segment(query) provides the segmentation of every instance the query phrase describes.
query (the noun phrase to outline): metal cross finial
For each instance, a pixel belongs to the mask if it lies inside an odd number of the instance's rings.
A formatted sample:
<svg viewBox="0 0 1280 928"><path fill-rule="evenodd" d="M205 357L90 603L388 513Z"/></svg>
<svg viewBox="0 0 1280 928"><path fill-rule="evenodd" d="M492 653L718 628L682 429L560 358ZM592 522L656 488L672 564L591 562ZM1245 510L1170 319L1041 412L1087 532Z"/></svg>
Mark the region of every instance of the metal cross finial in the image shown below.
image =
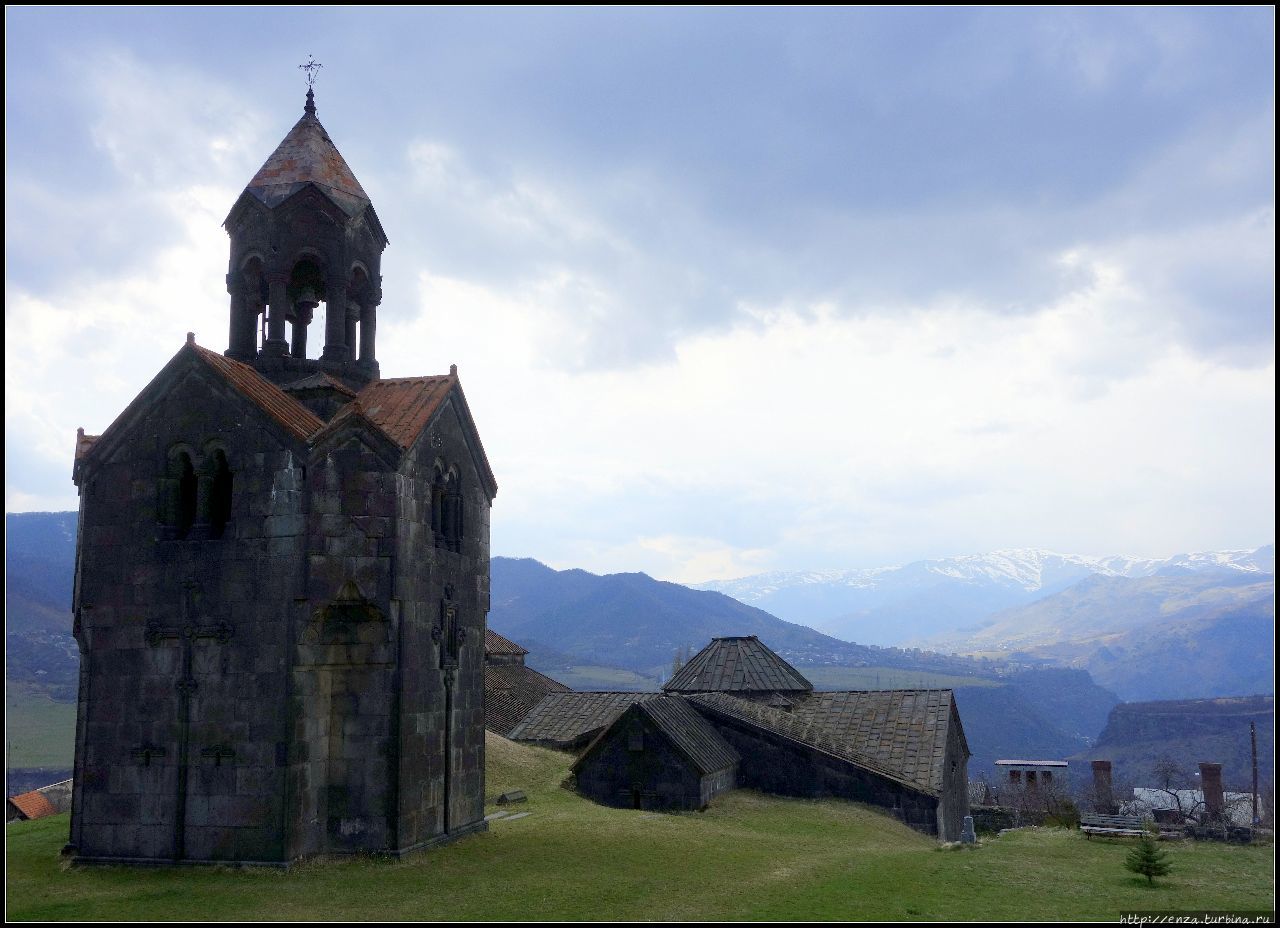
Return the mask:
<svg viewBox="0 0 1280 928"><path fill-rule="evenodd" d="M306 73L306 78L309 89L313 88L317 77L317 73L324 65L315 61L313 55L309 54L307 63L297 66Z"/></svg>

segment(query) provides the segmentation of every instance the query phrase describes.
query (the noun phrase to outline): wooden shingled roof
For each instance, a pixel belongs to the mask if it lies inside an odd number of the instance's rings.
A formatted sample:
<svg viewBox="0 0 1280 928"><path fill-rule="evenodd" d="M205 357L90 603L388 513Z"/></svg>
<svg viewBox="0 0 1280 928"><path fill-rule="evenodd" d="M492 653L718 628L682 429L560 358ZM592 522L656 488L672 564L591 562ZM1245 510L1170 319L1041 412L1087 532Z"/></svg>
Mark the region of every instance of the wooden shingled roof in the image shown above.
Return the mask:
<svg viewBox="0 0 1280 928"><path fill-rule="evenodd" d="M953 719L953 693L947 689L831 692L815 693L808 699L798 702L791 712L794 717L849 745L852 750L874 759L884 767L899 772L907 779L939 793L942 789L947 738ZM960 728L961 742L967 755L967 744ZM956 712L954 725L960 725Z"/></svg>
<svg viewBox="0 0 1280 928"><path fill-rule="evenodd" d="M485 664L484 716L486 728L505 737L528 715L531 709L552 693L570 692L569 687L522 664Z"/></svg>
<svg viewBox="0 0 1280 928"><path fill-rule="evenodd" d="M644 713L694 765L702 775L718 772L732 766L741 760L740 755L711 725L707 720L681 697L661 697L636 704L636 710Z"/></svg>
<svg viewBox="0 0 1280 928"><path fill-rule="evenodd" d="M754 636L716 638L688 661L662 688L668 693L741 692L809 693L813 685L794 668Z"/></svg>
<svg viewBox="0 0 1280 928"><path fill-rule="evenodd" d="M529 652L518 644L490 629L486 628L485 635L485 655L525 655Z"/></svg>
<svg viewBox="0 0 1280 928"><path fill-rule="evenodd" d="M658 693L618 692L567 692L548 695L509 733L511 740L534 742L569 749L579 746L612 723L634 703L658 698Z"/></svg>
<svg viewBox="0 0 1280 928"><path fill-rule="evenodd" d="M783 711L724 694L699 694L688 698L702 711L756 727L839 758L935 796L940 795L944 787L944 762L949 727L954 716L951 690L897 690L818 693L797 702L791 711Z"/></svg>

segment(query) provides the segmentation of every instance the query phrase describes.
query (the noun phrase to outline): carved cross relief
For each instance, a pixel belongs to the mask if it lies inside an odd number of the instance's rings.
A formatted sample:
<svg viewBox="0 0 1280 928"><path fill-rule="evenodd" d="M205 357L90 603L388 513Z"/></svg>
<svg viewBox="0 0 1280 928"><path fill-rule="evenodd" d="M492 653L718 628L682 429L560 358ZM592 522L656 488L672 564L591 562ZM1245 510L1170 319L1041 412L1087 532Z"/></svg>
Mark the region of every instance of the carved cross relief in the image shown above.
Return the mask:
<svg viewBox="0 0 1280 928"><path fill-rule="evenodd" d="M446 673L446 680L451 683L459 662L459 654L466 637L466 630L460 624L459 610L454 598L454 587L450 584L446 584L440 606L440 611L437 623L432 633L433 640L438 646L440 663L438 667Z"/></svg>
<svg viewBox="0 0 1280 928"><path fill-rule="evenodd" d="M180 624L168 626L153 622L148 625L145 635L146 644L154 649L172 641L182 648L181 674L174 684L179 696L178 709L177 806L175 818L174 855L177 859L185 858L185 826L190 754L191 701L199 687L193 669L194 648L198 644L227 644L233 636L233 628L228 622L202 623L196 618L200 593L199 583L189 581L184 584ZM148 744L134 750L131 755L145 766L150 766L153 758L166 756L164 749ZM225 744L201 750L201 756L212 758L216 766L220 766L223 759L234 758L234 752Z"/></svg>

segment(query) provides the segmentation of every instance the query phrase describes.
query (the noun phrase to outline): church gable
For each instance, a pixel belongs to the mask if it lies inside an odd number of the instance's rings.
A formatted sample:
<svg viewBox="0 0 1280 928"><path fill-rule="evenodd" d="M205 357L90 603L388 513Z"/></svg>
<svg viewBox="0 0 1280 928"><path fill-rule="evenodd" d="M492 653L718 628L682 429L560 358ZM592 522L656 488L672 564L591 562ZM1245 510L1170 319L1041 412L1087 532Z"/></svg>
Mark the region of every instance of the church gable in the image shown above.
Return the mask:
<svg viewBox="0 0 1280 928"><path fill-rule="evenodd" d="M78 472L106 460L140 428L154 435L158 417L172 423L173 435L156 435L162 441L202 441L210 431L221 432L243 427L245 413L255 417L285 446L302 441L324 424L315 415L248 367L199 347L190 339L105 432L81 451L78 446ZM202 427L195 419L209 419L219 398L229 405L225 424L205 423ZM167 405L181 411L171 415L161 411Z"/></svg>
<svg viewBox="0 0 1280 928"><path fill-rule="evenodd" d="M448 429L457 433L465 444L466 456L470 459L487 498L496 496L497 486L454 368L448 375L411 378L386 379L373 382L363 389L356 400L362 414L398 446L407 451L414 449L422 463L430 462L434 451L443 450L446 440L442 423L449 421ZM422 447L423 438L430 432L432 437L428 440L431 450ZM457 461L445 462L446 469Z"/></svg>
<svg viewBox="0 0 1280 928"><path fill-rule="evenodd" d="M366 461L360 469L374 469L394 471L399 467L403 456L403 449L386 435L384 431L368 417L359 401L355 400L342 407L322 430L313 437L309 459L316 462L329 458L346 458L357 452L375 457L377 462L376 469L371 461Z"/></svg>

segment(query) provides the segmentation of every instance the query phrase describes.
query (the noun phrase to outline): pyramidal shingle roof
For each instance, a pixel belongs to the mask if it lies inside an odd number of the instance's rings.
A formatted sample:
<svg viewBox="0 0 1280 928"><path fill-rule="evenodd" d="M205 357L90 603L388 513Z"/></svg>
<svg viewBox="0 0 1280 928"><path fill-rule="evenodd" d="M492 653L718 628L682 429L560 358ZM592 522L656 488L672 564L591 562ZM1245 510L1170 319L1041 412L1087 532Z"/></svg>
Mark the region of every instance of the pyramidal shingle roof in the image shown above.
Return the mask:
<svg viewBox="0 0 1280 928"><path fill-rule="evenodd" d="M666 693L745 692L808 693L814 688L799 672L754 636L716 638L688 661L663 687Z"/></svg>
<svg viewBox="0 0 1280 928"><path fill-rule="evenodd" d="M315 114L314 105L309 94L305 113L276 148L245 188L268 207L275 207L310 182L318 187L351 216L359 215L371 202L369 198Z"/></svg>

